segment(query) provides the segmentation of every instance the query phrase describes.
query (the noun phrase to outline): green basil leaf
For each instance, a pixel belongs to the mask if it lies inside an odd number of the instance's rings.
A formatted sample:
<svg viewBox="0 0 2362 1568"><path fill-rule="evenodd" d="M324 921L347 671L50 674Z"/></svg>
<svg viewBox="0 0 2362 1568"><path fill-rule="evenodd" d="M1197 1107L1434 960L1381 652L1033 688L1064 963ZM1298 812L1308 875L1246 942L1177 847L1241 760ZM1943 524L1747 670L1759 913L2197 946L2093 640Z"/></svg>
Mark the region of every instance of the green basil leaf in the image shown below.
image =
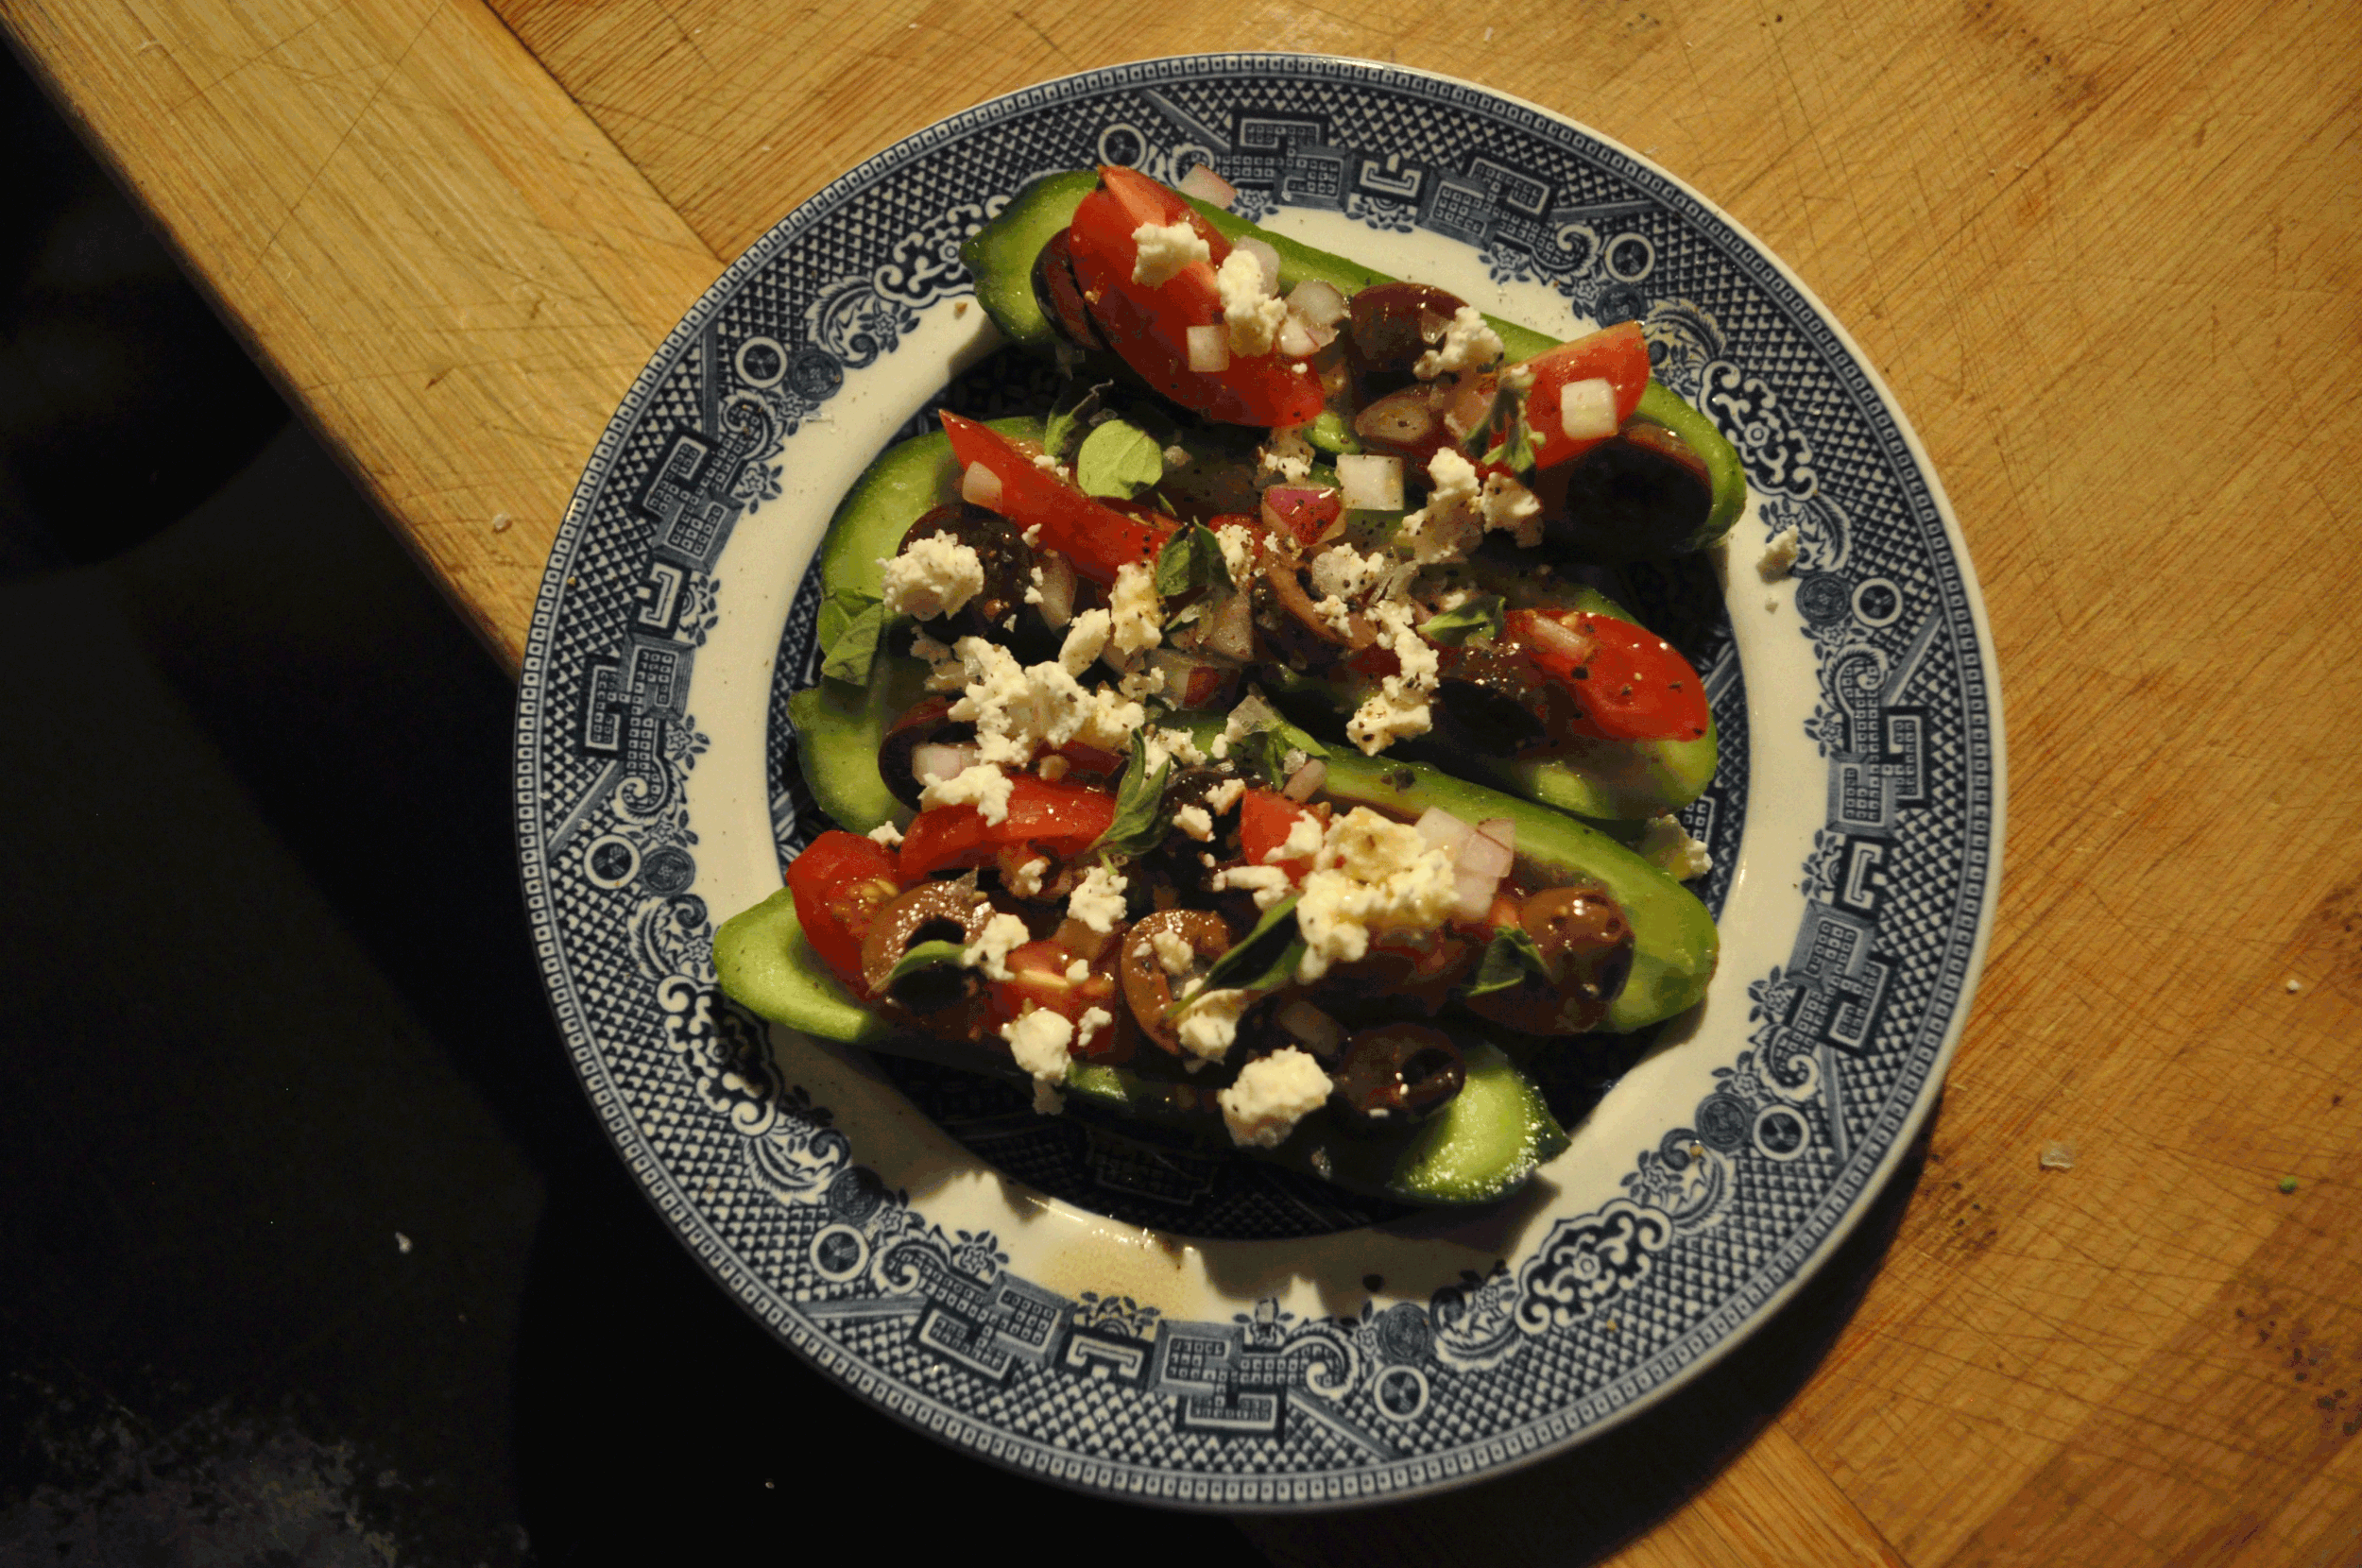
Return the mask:
<svg viewBox="0 0 2362 1568"><path fill-rule="evenodd" d="M1111 388L1112 382L1088 386L1077 381L1066 383L1047 417L1044 429L1044 451L1058 463L1071 465L1075 460L1090 420L1099 408L1101 395Z"/></svg>
<svg viewBox="0 0 2362 1568"><path fill-rule="evenodd" d="M886 621L881 602L853 589L834 594L823 605L818 631L824 654L823 676L866 686Z"/></svg>
<svg viewBox="0 0 2362 1568"><path fill-rule="evenodd" d="M888 992L906 977L927 969L964 966L965 946L962 943L941 940L917 943L909 948L889 973L885 988Z"/></svg>
<svg viewBox="0 0 2362 1568"><path fill-rule="evenodd" d="M1532 978L1549 982L1549 972L1534 939L1519 926L1498 928L1481 961L1475 981L1463 994L1471 997L1516 988Z"/></svg>
<svg viewBox="0 0 2362 1568"><path fill-rule="evenodd" d="M1149 433L1118 418L1101 422L1083 438L1075 458L1076 483L1087 495L1129 499L1162 480L1164 463L1162 447Z"/></svg>
<svg viewBox="0 0 2362 1568"><path fill-rule="evenodd" d="M1535 459L1531 428L1527 418L1527 392L1498 394L1486 419L1472 433L1468 451L1481 451L1481 462L1504 465L1521 473L1533 469Z"/></svg>
<svg viewBox="0 0 2362 1568"><path fill-rule="evenodd" d="M1171 827L1170 815L1164 810L1164 793L1174 764L1169 756L1152 775L1146 766L1146 747L1143 732L1136 729L1131 736L1130 765L1126 768L1119 793L1115 817L1092 848L1123 857L1146 854L1161 844Z"/></svg>
<svg viewBox="0 0 2362 1568"><path fill-rule="evenodd" d="M1159 551L1155 570L1155 585L1161 597L1172 598L1218 585L1228 591L1233 586L1220 543L1212 531L1201 522L1190 523L1176 531Z"/></svg>
<svg viewBox="0 0 2362 1568"><path fill-rule="evenodd" d="M1236 988L1258 991L1274 990L1291 982L1307 946L1292 917L1300 895L1292 895L1267 911L1248 935L1215 960L1202 983L1167 1015L1176 1015L1197 1000L1215 990Z"/></svg>
<svg viewBox="0 0 2362 1568"><path fill-rule="evenodd" d="M1281 790L1287 778L1283 755L1289 749L1285 741L1273 730L1258 730L1230 742L1227 758L1248 780L1274 791Z"/></svg>
<svg viewBox="0 0 2362 1568"><path fill-rule="evenodd" d="M1491 639L1502 634L1505 623L1504 601L1498 595L1472 595L1457 607L1433 616L1417 629L1430 642L1447 646L1459 646L1473 638Z"/></svg>

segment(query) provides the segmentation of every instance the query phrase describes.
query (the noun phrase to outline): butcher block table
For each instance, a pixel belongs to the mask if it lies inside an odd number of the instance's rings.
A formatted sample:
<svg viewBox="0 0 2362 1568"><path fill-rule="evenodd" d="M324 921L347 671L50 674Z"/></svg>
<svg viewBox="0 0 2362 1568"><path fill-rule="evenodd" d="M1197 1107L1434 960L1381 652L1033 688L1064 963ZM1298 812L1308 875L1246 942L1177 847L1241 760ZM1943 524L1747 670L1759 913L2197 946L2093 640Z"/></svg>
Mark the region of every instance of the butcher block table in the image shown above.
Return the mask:
<svg viewBox="0 0 2362 1568"><path fill-rule="evenodd" d="M1685 1395L1592 1444L1473 1491L1355 1515L1240 1524L1275 1562L2362 1564L2362 556L2353 475L2362 471L2362 9L2347 1L1591 0L1580 5L1349 9L1215 0L1034 10L917 0L791 7L722 0L0 0L13 42L486 643L514 671L551 539L596 435L659 340L736 253L833 176L940 116L1040 79L1125 60L1241 46L1372 57L1469 77L1584 121L1687 179L1785 258L1849 328L1925 439L1980 576L2001 669L2011 762L2006 878L1987 971L1931 1131L1869 1221L1797 1304Z"/></svg>

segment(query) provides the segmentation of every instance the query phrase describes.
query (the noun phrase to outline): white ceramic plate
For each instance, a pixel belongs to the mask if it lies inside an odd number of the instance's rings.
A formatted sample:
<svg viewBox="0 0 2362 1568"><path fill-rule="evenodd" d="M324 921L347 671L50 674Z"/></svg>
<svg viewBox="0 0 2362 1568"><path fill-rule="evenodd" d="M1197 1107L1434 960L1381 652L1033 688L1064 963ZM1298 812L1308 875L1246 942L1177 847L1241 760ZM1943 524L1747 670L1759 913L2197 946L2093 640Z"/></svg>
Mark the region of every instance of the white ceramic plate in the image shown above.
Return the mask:
<svg viewBox="0 0 2362 1568"><path fill-rule="evenodd" d="M687 1243L781 1338L866 1398L982 1457L1107 1494L1223 1508L1330 1506L1439 1488L1533 1457L1634 1412L1737 1341L1831 1250L1901 1156L1934 1098L1979 968L1998 876L2003 757L1992 651L1969 563L1919 443L1846 336L1778 262L1669 175L1569 122L1475 87L1384 65L1307 57L1208 56L1127 65L1034 87L929 128L822 190L736 262L664 343L597 447L556 545L526 654L518 744L518 823L527 897L556 1015L616 1146ZM1030 1116L1020 1092L764 1031L714 989L711 929L779 888L780 861L823 826L799 805L783 698L814 678L813 553L833 505L870 458L942 398L985 412L1041 392L1041 375L999 360L956 247L1033 177L1108 162L1174 179L1201 161L1237 183L1248 216L1547 331L1639 317L1665 382L1703 407L1741 450L1754 492L1720 575L1642 574L1643 614L1686 622L1724 736L1722 775L1685 818L1713 847L1723 956L1709 999L1633 1062L1595 1054L1588 1070L1611 1085L1528 1192L1473 1219L1378 1210L1264 1168ZM1794 575L1767 586L1754 566L1769 536L1792 526L1804 542Z"/></svg>

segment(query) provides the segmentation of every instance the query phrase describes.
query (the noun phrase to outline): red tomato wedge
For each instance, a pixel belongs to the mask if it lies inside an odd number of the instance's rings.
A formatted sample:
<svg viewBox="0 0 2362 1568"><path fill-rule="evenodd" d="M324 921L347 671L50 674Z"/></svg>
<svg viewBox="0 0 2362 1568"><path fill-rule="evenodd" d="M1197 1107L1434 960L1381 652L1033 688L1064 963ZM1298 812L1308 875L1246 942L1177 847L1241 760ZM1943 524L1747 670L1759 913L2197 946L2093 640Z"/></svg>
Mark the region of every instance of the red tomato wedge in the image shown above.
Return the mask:
<svg viewBox="0 0 2362 1568"><path fill-rule="evenodd" d="M1651 366L1646 341L1637 322L1626 322L1564 344L1524 362L1535 377L1526 403L1528 422L1532 432L1536 467L1547 469L1581 456L1607 437L1579 440L1566 435L1562 417L1562 393L1568 384L1595 379L1607 381L1613 389L1617 425L1632 418L1650 381Z"/></svg>
<svg viewBox="0 0 2362 1568"><path fill-rule="evenodd" d="M1312 869L1312 859L1307 855L1275 861L1266 858L1287 841L1297 820L1306 817L1319 818L1317 813L1269 790L1250 789L1242 795L1240 805L1240 825L1242 856L1249 866L1277 864L1287 871L1292 878L1299 880Z"/></svg>
<svg viewBox="0 0 2362 1568"><path fill-rule="evenodd" d="M1074 274L1103 336L1152 387L1173 401L1222 422L1265 427L1297 426L1318 417L1326 402L1321 384L1303 363L1274 353L1234 357L1223 371L1190 370L1187 338L1190 327L1220 325L1224 318L1214 275L1233 247L1176 193L1134 170L1102 166L1100 184L1079 204L1069 232ZM1139 248L1133 235L1143 225L1166 226L1187 221L1207 244L1210 261L1192 264L1154 288L1132 281Z"/></svg>
<svg viewBox="0 0 2362 1568"><path fill-rule="evenodd" d="M1082 785L1049 781L1024 774L1011 775L1011 793L1004 820L987 824L978 807L967 805L933 808L920 813L906 831L899 858L902 880L913 882L942 868L978 864L992 858L1004 846L1026 844L1046 855L1061 859L1080 855L1112 825L1116 808L1112 795Z"/></svg>
<svg viewBox="0 0 2362 1568"><path fill-rule="evenodd" d="M1001 496L997 510L1024 531L1039 526L1041 545L1068 555L1079 572L1102 584L1112 584L1123 564L1151 564L1171 531L1103 503L1034 462L1033 457L984 425L945 410L940 418L962 469L980 463L1000 481Z"/></svg>
<svg viewBox="0 0 2362 1568"><path fill-rule="evenodd" d="M1504 632L1522 645L1532 661L1574 698L1580 714L1568 726L1576 734L1624 741L1697 739L1706 734L1711 715L1703 682L1686 659L1660 637L1630 622L1586 611L1551 618L1532 609L1508 613Z"/></svg>
<svg viewBox="0 0 2362 1568"><path fill-rule="evenodd" d="M899 892L900 880L894 854L866 837L833 829L819 836L791 862L785 875L799 922L817 955L858 995L863 994L861 948L876 911Z"/></svg>
<svg viewBox="0 0 2362 1568"><path fill-rule="evenodd" d="M1005 960L1014 979L993 984L997 1010L1007 1017L1017 1017L1027 1010L1026 1004L1055 1012L1078 1023L1093 1006L1112 1014L1117 1006L1115 977L1102 969L1093 969L1079 982L1067 978L1076 956L1053 941L1035 941L1013 949ZM1111 1039L1099 1041L1103 1050Z"/></svg>

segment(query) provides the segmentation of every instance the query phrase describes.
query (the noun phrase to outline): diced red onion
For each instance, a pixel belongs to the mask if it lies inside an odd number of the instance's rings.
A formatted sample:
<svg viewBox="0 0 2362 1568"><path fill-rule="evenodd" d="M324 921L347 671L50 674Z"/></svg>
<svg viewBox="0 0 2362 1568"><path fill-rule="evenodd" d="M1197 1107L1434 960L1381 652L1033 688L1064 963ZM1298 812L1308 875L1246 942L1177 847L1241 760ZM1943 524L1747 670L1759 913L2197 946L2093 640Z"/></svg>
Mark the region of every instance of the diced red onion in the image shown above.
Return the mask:
<svg viewBox="0 0 2362 1568"><path fill-rule="evenodd" d="M1226 666L1212 664L1177 650L1160 648L1147 655L1149 664L1164 673L1163 698L1175 707L1191 710L1213 706L1233 672Z"/></svg>
<svg viewBox="0 0 2362 1568"><path fill-rule="evenodd" d="M961 494L965 501L990 510L999 510L1002 495L1002 483L999 475L983 462L967 464L963 473Z"/></svg>
<svg viewBox="0 0 2362 1568"><path fill-rule="evenodd" d="M1279 277L1279 259L1275 248L1264 241L1249 238L1237 242L1236 248L1244 250L1255 257L1262 270L1264 292L1275 295Z"/></svg>
<svg viewBox="0 0 2362 1568"><path fill-rule="evenodd" d="M1295 997L1280 1007L1275 1014L1275 1021L1285 1033L1304 1046L1316 1057L1327 1058L1335 1056L1344 1038L1344 1031L1335 1019L1302 997Z"/></svg>
<svg viewBox="0 0 2362 1568"><path fill-rule="evenodd" d="M1488 819L1476 828L1460 851L1461 870L1487 875L1498 880L1513 869L1515 858L1515 823L1509 819Z"/></svg>
<svg viewBox="0 0 2362 1568"><path fill-rule="evenodd" d="M1309 279L1301 282L1288 295L1289 312L1312 328L1332 327L1346 315L1350 307L1342 292L1326 281Z"/></svg>
<svg viewBox="0 0 2362 1568"><path fill-rule="evenodd" d="M1356 416L1355 430L1365 438L1392 445L1413 446L1429 437L1435 431L1437 420L1424 386L1411 386L1390 393L1366 406Z"/></svg>
<svg viewBox="0 0 2362 1568"><path fill-rule="evenodd" d="M1243 590L1226 596L1208 617L1202 643L1204 649L1244 663L1252 661L1254 655L1254 631L1251 596Z"/></svg>
<svg viewBox="0 0 2362 1568"><path fill-rule="evenodd" d="M1317 351L1321 346L1304 323L1292 316L1284 317L1275 339L1275 348L1281 356L1292 359L1303 359Z"/></svg>
<svg viewBox="0 0 2362 1568"><path fill-rule="evenodd" d="M1587 661L1594 650L1592 639L1547 615L1536 614L1528 619L1525 624L1526 634L1545 650L1578 664Z"/></svg>
<svg viewBox="0 0 2362 1568"><path fill-rule="evenodd" d="M1344 509L1340 492L1327 487L1274 486L1262 492L1261 516L1268 528L1284 533L1308 548L1341 527Z"/></svg>
<svg viewBox="0 0 2362 1568"><path fill-rule="evenodd" d="M979 749L973 744L932 742L917 746L913 750L911 765L914 778L921 786L955 777L976 763Z"/></svg>
<svg viewBox="0 0 2362 1568"><path fill-rule="evenodd" d="M1416 829L1429 844L1446 850L1457 861L1463 846L1475 830L1468 823L1439 807L1430 807L1415 823Z"/></svg>
<svg viewBox="0 0 2362 1568"><path fill-rule="evenodd" d="M1036 564L1041 573L1039 608L1046 624L1054 630L1064 628L1071 620L1077 583L1076 572L1071 561L1059 551L1041 551L1036 557Z"/></svg>
<svg viewBox="0 0 2362 1568"><path fill-rule="evenodd" d="M1299 803L1309 800L1325 783L1327 770L1325 760L1318 758L1309 758L1290 775L1283 787L1282 793L1289 800Z"/></svg>
<svg viewBox="0 0 2362 1568"><path fill-rule="evenodd" d="M1500 879L1463 868L1456 873L1454 881L1455 900L1454 913L1461 921L1481 922L1488 915Z"/></svg>
<svg viewBox="0 0 2362 1568"><path fill-rule="evenodd" d="M1338 456L1335 464L1341 484L1344 506L1351 509L1401 510L1404 504L1404 475L1402 458L1389 454L1355 454Z"/></svg>
<svg viewBox="0 0 2362 1568"><path fill-rule="evenodd" d="M1192 166L1177 187L1180 193L1225 209L1231 206L1237 196L1237 189L1208 164L1199 163Z"/></svg>
<svg viewBox="0 0 2362 1568"><path fill-rule="evenodd" d="M1227 369L1230 362L1229 333L1224 324L1192 325L1187 329L1188 366L1191 371L1203 373L1219 373Z"/></svg>
<svg viewBox="0 0 2362 1568"><path fill-rule="evenodd" d="M1559 412L1562 427L1568 439L1586 440L1614 436L1618 428L1614 389L1606 379L1594 378L1566 383L1561 388Z"/></svg>

